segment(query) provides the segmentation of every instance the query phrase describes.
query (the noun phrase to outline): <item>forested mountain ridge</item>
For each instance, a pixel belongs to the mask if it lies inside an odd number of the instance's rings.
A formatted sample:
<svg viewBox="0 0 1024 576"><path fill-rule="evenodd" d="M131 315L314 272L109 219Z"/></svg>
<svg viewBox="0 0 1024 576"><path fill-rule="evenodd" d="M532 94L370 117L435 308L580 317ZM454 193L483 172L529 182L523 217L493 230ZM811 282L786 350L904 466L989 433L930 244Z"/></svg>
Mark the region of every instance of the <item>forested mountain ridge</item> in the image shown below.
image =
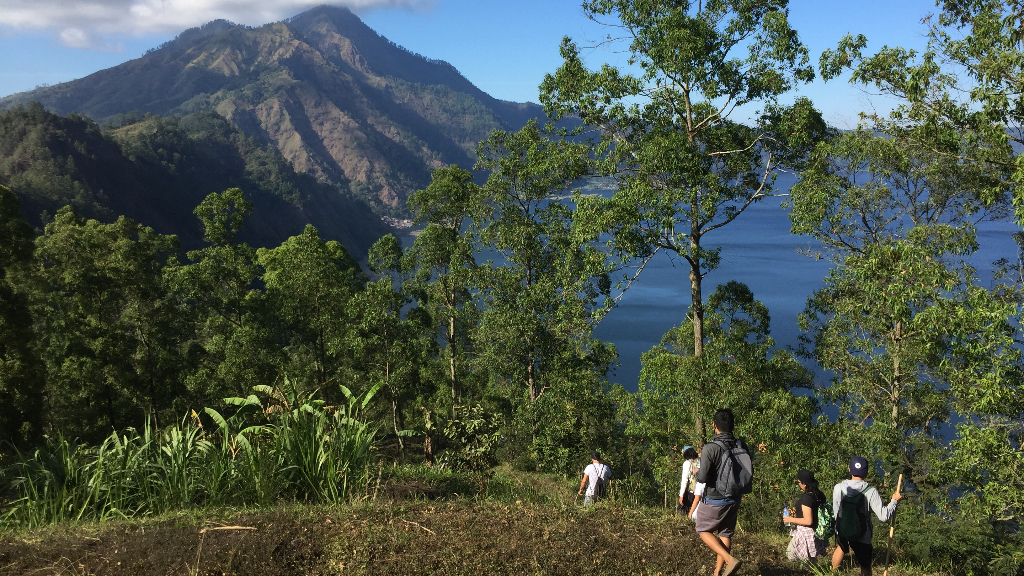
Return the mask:
<svg viewBox="0 0 1024 576"><path fill-rule="evenodd" d="M81 113L99 122L115 121L128 112L181 115L213 109L258 141L273 145L297 170L334 184L345 185L385 210L404 208L404 201L412 191L427 186L430 170L447 164L472 165L476 144L496 128L517 129L529 118L542 115L540 106L499 101L480 91L449 64L410 53L374 32L346 8L318 7L286 21L251 29L219 20L191 30L142 57L73 81L0 98L0 109L37 101L56 114Z"/></svg>
<svg viewBox="0 0 1024 576"><path fill-rule="evenodd" d="M60 116L45 111L39 103L0 112L0 183L14 190L21 202L21 212L30 223L40 227L64 205L70 205L80 215L109 222L123 214L162 233L177 235L186 250L200 246L204 233L192 210L210 193L240 187L254 205L254 212L241 232L241 238L255 246L275 246L290 236L301 233L306 224L314 224L325 238L338 240L357 258L364 258L371 244L390 230L367 205L336 185L316 181L310 175L297 173L277 151L256 141L213 112L200 112L178 118L151 116L124 120L122 127L105 131L89 119L78 115Z"/></svg>

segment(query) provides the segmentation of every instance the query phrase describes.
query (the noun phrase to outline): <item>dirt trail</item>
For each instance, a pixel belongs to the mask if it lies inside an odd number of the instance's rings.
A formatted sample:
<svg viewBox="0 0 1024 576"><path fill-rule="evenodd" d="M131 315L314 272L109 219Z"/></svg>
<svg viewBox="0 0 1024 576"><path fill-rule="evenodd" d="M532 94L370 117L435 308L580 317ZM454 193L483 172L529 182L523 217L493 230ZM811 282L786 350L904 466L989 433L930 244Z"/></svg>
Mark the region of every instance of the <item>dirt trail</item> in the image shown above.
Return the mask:
<svg viewBox="0 0 1024 576"><path fill-rule="evenodd" d="M0 574L197 575L358 574L441 574L445 575L524 574L570 575L583 574L649 574L711 576L713 558L685 521L646 510L598 507L591 510L534 505L503 505L498 503L437 502L345 506L334 508L307 508L222 516L199 523L192 518L98 525L0 537ZM770 546L751 534L736 537L736 555L746 561L740 572L742 576L804 574L783 559L777 546Z"/></svg>

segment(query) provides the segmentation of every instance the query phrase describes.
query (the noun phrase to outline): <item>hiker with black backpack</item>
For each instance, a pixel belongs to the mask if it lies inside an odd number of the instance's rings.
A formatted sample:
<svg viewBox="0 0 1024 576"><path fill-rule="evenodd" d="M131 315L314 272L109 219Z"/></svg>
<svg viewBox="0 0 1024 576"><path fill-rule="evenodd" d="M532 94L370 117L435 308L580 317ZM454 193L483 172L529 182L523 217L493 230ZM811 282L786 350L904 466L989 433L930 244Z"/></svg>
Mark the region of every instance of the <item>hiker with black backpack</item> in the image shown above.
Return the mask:
<svg viewBox="0 0 1024 576"><path fill-rule="evenodd" d="M601 463L599 454L596 450L592 452L592 462L584 470L580 485L578 494L583 495L586 488L586 494L584 500L584 506L588 506L605 496L607 488L607 482L610 478L612 474L610 467Z"/></svg>
<svg viewBox="0 0 1024 576"><path fill-rule="evenodd" d="M834 531L834 521L831 507L827 502L825 494L820 490L818 482L811 471L801 468L796 474L796 481L801 491L801 497L794 503L792 516L787 509L784 513L783 524L791 524L791 540L787 550L787 557L792 560L807 560L814 564L819 556L825 554L828 540Z"/></svg>
<svg viewBox="0 0 1024 576"><path fill-rule="evenodd" d="M870 515L872 511L883 522L888 522L893 515L902 496L898 488L889 504L885 507L877 490L865 481L868 471L868 462L864 457L856 456L851 459L849 470L852 479L842 481L833 488L833 508L835 515L837 538L837 547L832 556L832 567L837 570L845 555L852 550L859 566L861 576L871 576L872 548L873 529Z"/></svg>
<svg viewBox="0 0 1024 576"><path fill-rule="evenodd" d="M694 517L696 530L701 539L718 556L714 576L730 576L737 571L742 562L730 554L731 539L735 531L738 513L742 496L752 491L752 460L745 444L733 437L734 415L730 409L720 409L714 414L713 423L715 435L703 448L696 480L706 484Z"/></svg>

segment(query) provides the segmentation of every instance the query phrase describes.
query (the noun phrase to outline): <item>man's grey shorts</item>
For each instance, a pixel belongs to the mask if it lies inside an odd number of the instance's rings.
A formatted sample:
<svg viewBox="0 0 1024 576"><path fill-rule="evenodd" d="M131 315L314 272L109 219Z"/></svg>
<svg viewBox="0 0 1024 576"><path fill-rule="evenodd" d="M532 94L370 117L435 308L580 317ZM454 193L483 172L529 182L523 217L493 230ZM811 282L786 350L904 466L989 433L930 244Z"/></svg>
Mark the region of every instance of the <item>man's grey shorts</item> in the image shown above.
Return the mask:
<svg viewBox="0 0 1024 576"><path fill-rule="evenodd" d="M733 536L736 525L738 512L740 504L738 503L717 506L702 501L698 506L695 515L695 527L697 533L708 532L717 532L719 537L729 538Z"/></svg>

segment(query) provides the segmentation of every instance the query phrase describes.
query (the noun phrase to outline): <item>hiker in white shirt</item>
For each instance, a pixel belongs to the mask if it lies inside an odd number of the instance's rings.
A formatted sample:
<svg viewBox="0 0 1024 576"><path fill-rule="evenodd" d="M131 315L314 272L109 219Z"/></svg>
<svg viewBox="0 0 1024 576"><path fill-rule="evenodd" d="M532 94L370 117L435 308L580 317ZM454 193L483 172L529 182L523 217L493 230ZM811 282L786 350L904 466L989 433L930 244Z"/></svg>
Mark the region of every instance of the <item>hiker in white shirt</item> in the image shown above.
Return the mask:
<svg viewBox="0 0 1024 576"><path fill-rule="evenodd" d="M684 461L682 471L678 503L680 508L683 513L687 513L690 509L694 498L694 489L696 485L696 474L699 466L698 453L693 447L688 445L684 447L682 454Z"/></svg>
<svg viewBox="0 0 1024 576"><path fill-rule="evenodd" d="M592 462L584 470L580 485L578 494L583 495L586 488L586 494L584 500L584 506L588 506L603 496L598 489L598 481L601 480L604 485L611 476L611 469L606 465L601 463L598 451L592 451Z"/></svg>

